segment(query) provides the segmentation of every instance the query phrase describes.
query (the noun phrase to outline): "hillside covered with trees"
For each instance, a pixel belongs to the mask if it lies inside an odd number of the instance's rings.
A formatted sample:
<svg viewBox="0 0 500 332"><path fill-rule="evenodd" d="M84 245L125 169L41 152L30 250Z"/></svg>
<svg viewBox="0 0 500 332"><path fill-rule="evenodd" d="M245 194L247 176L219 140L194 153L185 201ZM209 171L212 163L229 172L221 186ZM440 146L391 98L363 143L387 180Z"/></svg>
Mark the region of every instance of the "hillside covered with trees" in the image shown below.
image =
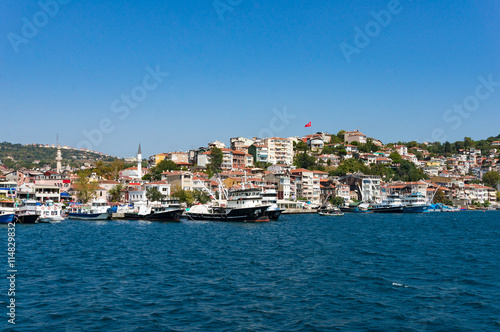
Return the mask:
<svg viewBox="0 0 500 332"><path fill-rule="evenodd" d="M2 164L9 168L18 169L24 167L29 169L33 168L42 167L49 164L52 168L56 168L56 164L55 160L57 152L57 148L45 147L41 147L33 145L29 145L15 144L7 142L0 143L0 164ZM72 167L77 167L87 162L93 163L98 160L101 160L110 162L118 158L112 157L104 157L99 154L69 149L61 149L61 153L63 160L63 165L69 165Z"/></svg>

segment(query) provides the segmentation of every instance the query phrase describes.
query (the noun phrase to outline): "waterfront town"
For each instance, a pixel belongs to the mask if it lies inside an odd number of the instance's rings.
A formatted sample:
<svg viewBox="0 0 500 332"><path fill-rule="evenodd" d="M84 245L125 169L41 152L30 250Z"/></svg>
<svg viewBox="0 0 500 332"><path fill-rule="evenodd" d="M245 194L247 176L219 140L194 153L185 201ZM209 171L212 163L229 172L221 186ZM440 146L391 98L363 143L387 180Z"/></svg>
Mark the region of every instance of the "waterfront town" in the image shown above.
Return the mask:
<svg viewBox="0 0 500 332"><path fill-rule="evenodd" d="M336 134L319 132L301 137L231 138L228 145L220 141L213 141L200 148L187 151L162 151L143 159L140 144L130 150L138 154L134 157L109 161L110 156L91 151L96 157L75 167L62 157L61 151L72 150L69 146L32 144L37 147L56 150L55 166L38 164L30 169L23 167L17 169L6 166L14 159L5 155L0 163L0 193L4 200L33 199L42 203L48 200L68 204L72 202L87 203L95 198L118 204L131 204L148 199L147 192L153 188L164 198L177 197L188 206L202 202L201 195L214 199L220 183L228 190L238 188L258 188L265 192L275 192L279 209L292 211L317 208L328 200L346 204L360 202L379 203L391 195L406 195L417 192L428 201L441 203L463 209L497 208L499 199L500 139L493 137L477 143L466 137L463 142L447 143L412 143L384 144L379 140L367 136L358 130L342 131Z"/></svg>

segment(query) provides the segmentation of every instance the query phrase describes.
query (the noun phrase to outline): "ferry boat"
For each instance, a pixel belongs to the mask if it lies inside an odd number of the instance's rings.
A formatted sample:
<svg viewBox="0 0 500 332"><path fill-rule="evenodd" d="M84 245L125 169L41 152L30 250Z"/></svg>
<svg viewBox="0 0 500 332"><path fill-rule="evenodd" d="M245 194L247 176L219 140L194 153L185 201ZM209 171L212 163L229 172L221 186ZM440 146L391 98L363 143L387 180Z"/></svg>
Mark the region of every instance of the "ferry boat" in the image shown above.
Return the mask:
<svg viewBox="0 0 500 332"><path fill-rule="evenodd" d="M73 219L86 220L105 220L110 219L111 213L111 208L109 204L104 200L95 200L91 203L90 207L80 206L79 207L75 206L71 207L68 214L69 218Z"/></svg>
<svg viewBox="0 0 500 332"><path fill-rule="evenodd" d="M131 220L165 221L179 221L184 211L181 207L178 199L170 199L168 200L164 200L158 204L155 205L154 203L150 205L145 202L139 202L134 204L134 208L130 211L124 212L124 219Z"/></svg>
<svg viewBox="0 0 500 332"><path fill-rule="evenodd" d="M61 206L56 204L51 200L47 200L40 208L40 215L38 221L40 223L51 223L63 221L64 219Z"/></svg>
<svg viewBox="0 0 500 332"><path fill-rule="evenodd" d="M261 192L262 202L263 205L270 205L268 209L266 210L266 214L269 218L271 220L278 220L280 216L284 210L283 209L279 209L277 203L277 194L276 190L272 189L264 190Z"/></svg>
<svg viewBox="0 0 500 332"><path fill-rule="evenodd" d="M20 205L16 210L16 223L32 224L37 223L39 217L41 212L40 208L42 205L41 203L35 200L23 200Z"/></svg>
<svg viewBox="0 0 500 332"><path fill-rule="evenodd" d="M430 206L425 197L420 192L416 192L405 196L403 196L402 203L404 207L403 209L403 213L421 213L428 212L428 209Z"/></svg>
<svg viewBox="0 0 500 332"><path fill-rule="evenodd" d="M262 204L262 197L260 194L260 188L245 188L243 189L231 190L228 192L226 205L221 203L222 200L221 195L222 190L219 191L219 195L220 199L219 204L205 205L196 205L192 207L186 212L186 216L190 219L195 220L224 221L247 222L262 222L269 221L269 218L266 213L267 209L271 206Z"/></svg>
<svg viewBox="0 0 500 332"><path fill-rule="evenodd" d="M391 194L386 197L380 204L374 205L371 208L372 211L376 213L399 213L403 212L404 207L402 201L402 200L399 195L395 194Z"/></svg>

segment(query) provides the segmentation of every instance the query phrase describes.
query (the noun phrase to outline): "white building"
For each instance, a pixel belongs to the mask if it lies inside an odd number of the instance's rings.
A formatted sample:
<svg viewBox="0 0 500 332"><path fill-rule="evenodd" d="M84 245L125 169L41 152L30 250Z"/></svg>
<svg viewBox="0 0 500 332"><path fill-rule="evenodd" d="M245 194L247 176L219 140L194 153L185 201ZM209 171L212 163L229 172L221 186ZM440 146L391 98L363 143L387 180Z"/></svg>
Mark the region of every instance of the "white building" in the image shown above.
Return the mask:
<svg viewBox="0 0 500 332"><path fill-rule="evenodd" d="M273 137L264 140L265 144L268 149L268 162L272 164L280 164L293 165L293 145L292 141L286 138Z"/></svg>

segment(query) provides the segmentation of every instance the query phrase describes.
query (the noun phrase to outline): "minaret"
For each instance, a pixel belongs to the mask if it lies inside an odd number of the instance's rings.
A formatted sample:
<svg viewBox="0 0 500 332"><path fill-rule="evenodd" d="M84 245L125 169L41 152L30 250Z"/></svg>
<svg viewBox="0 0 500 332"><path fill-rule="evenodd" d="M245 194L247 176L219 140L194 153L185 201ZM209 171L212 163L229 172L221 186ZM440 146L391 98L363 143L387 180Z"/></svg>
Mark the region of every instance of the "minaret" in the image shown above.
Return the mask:
<svg viewBox="0 0 500 332"><path fill-rule="evenodd" d="M57 173L61 174L62 168L61 164L62 158L61 151L61 147L58 140L58 133L57 135L57 152L56 159L57 165L56 169Z"/></svg>
<svg viewBox="0 0 500 332"><path fill-rule="evenodd" d="M142 159L141 146L139 143L139 146L137 155L137 159L138 165L137 163L138 176L139 180L142 179Z"/></svg>

